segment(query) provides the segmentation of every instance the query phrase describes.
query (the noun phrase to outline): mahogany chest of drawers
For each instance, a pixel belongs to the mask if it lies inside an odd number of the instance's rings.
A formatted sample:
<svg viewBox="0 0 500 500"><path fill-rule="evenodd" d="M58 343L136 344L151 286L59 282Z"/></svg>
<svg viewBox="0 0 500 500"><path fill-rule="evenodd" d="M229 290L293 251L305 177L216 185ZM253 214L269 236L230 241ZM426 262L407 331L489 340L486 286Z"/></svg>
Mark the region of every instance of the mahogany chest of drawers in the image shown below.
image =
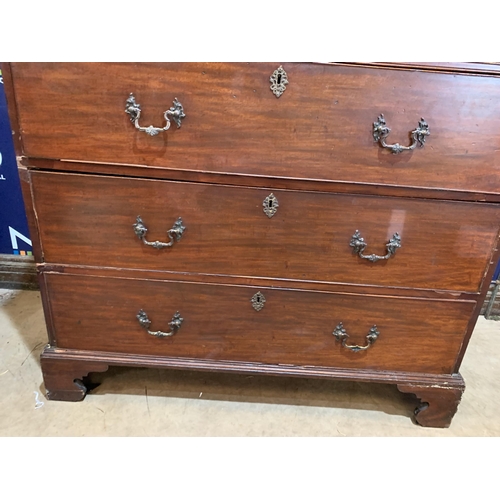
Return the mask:
<svg viewBox="0 0 500 500"><path fill-rule="evenodd" d="M500 72L495 66L282 63L49 64L13 63L3 67L21 177L39 275L49 339L41 359L48 399L77 401L85 396L84 376L117 365L224 371L391 383L421 399L415 418L423 426L448 427L465 387L459 368L493 273L500 225Z"/></svg>

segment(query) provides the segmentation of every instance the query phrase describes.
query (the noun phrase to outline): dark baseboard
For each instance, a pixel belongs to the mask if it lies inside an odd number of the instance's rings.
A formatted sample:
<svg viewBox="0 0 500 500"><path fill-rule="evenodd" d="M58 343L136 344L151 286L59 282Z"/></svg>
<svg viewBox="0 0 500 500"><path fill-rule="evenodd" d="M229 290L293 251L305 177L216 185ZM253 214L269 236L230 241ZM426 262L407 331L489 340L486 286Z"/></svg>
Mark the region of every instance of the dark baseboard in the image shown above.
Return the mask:
<svg viewBox="0 0 500 500"><path fill-rule="evenodd" d="M13 289L38 290L39 288L36 269L33 256L21 256L6 254L0 254L0 288Z"/></svg>

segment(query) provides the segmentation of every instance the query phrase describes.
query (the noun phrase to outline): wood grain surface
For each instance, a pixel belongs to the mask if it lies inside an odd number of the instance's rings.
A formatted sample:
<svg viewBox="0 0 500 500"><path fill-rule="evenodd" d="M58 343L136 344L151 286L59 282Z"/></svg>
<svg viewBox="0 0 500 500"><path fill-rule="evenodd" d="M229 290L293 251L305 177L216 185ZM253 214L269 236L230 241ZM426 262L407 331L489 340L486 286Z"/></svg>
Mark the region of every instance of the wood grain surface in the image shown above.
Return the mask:
<svg viewBox="0 0 500 500"><path fill-rule="evenodd" d="M163 367L394 383L422 400L415 419L424 426L448 426L465 387L458 371L498 257L500 214L500 83L498 65L470 63L283 63L290 84L278 100L270 90L269 76L281 63L14 63L4 65L5 85L38 272L49 339L41 360L49 399L81 400L85 395L84 375L115 365ZM132 91L142 108L141 125L164 126L163 114L177 97L187 113L182 125L152 138L136 130L125 112L125 101ZM382 112L391 130L386 142L407 145L421 117L427 121L431 133L424 147L394 155L373 140L373 123ZM145 246L132 231L137 215L143 218L149 241L167 241L167 231L180 216L187 230L173 247L160 250ZM348 243L357 229L368 244L365 253L384 255L388 240L398 231L402 245L388 261L370 262L354 255ZM364 345L370 328L375 325L381 335L369 349L356 353L341 346L332 333L341 321L349 335L348 344ZM139 325L137 314L143 308L152 322L150 329L167 331L176 310L184 319L173 337L155 338ZM262 202L272 191L280 204L273 218L264 215ZM258 290L266 297L263 310L256 312L249 301Z"/></svg>
<svg viewBox="0 0 500 500"><path fill-rule="evenodd" d="M262 202L272 191L262 189L71 174L32 172L33 190L45 262L52 263L288 279L415 288L477 292L487 268L500 223L500 208L495 205L382 197L342 195L272 190L280 203L277 212L271 219L264 213ZM365 253L386 254L386 243L398 231L402 246L389 260L372 262L353 254L349 241L357 229L368 243ZM168 241L167 232L180 216L186 228L181 240L169 248L159 249L147 246L134 234L133 226L139 214L148 229L148 241Z"/></svg>
<svg viewBox="0 0 500 500"><path fill-rule="evenodd" d="M306 191L387 196L411 198L500 203L500 193L463 191L437 188L403 187L398 186L369 184L368 183L310 179L296 179L238 174L202 172L136 165L91 163L76 161L37 159L21 157L17 159L23 168L64 172L68 173L116 175L133 178L167 180L194 182L253 187L264 187L272 189L285 189Z"/></svg>
<svg viewBox="0 0 500 500"><path fill-rule="evenodd" d="M420 401L419 405L415 410L415 419L417 423L425 427L446 428L450 426L452 419L456 412L465 388L465 384L461 387L445 385L431 384L397 384L398 389L402 392L415 394Z"/></svg>
<svg viewBox="0 0 500 500"><path fill-rule="evenodd" d="M14 63L12 70L25 155L33 157L147 165L204 172L237 173L295 178L366 182L375 184L455 189L473 192L500 192L500 78L487 76L307 63L283 63L290 83L279 100L271 93L269 78L280 63L265 63L171 63L154 64L64 63ZM124 111L126 99L132 91L142 107L141 124L163 126L163 115L176 96L184 106L186 117L180 130L174 124L168 132L152 138L135 129ZM372 124L382 112L392 130L387 142L409 145L409 135L422 117L429 123L431 134L424 148L395 155L375 144L372 134Z"/></svg>
<svg viewBox="0 0 500 500"><path fill-rule="evenodd" d="M52 309L57 348L137 354L270 363L433 373L438 374L451 373L474 305L473 301L445 301L313 292L251 287L118 279L53 274L46 275ZM348 344L366 345L366 335L374 324L380 332L379 339L366 351L354 352L342 347L331 333L341 321L350 336ZM177 310L185 321L173 337L161 338L151 336L140 325L136 316L142 308L152 322L150 329L168 332L173 315ZM253 310L251 297L259 290L267 300L262 311Z"/></svg>
<svg viewBox="0 0 500 500"><path fill-rule="evenodd" d="M338 368L332 367L304 366L280 364L276 365L249 362L216 360L132 354L117 353L59 348L47 345L41 353L41 359L60 361L72 361L83 366L90 362L97 362L111 366L147 367L161 369L177 369L199 371L219 371L229 373L241 373L280 376L318 378L327 378L345 381L397 384L421 384L463 388L465 384L461 375L457 373L447 374L420 373L399 371L395 372L388 371Z"/></svg>

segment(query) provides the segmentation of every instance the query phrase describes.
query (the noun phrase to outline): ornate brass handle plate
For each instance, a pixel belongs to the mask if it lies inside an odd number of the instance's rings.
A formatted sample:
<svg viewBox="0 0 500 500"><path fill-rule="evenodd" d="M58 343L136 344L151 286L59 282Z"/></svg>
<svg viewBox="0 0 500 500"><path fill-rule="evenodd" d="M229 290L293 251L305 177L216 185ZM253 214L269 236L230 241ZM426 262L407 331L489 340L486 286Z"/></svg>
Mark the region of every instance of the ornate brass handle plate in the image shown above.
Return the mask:
<svg viewBox="0 0 500 500"><path fill-rule="evenodd" d="M342 346L354 352L365 350L372 346L377 339L380 334L375 324L372 327L366 337L368 343L364 346L354 345L347 345L347 340L349 336L346 331L344 327L342 321L334 328L333 335L335 336L336 340L342 342Z"/></svg>
<svg viewBox="0 0 500 500"><path fill-rule="evenodd" d="M419 122L418 127L414 130L410 132L412 139L410 146L403 146L398 143L390 145L385 142L385 140L391 131L391 130L386 124L383 114L381 114L376 122L373 123L373 135L375 142L379 142L382 147L390 149L394 154L398 154L403 151L415 149L418 143L422 148L425 143L425 138L430 135L429 126L423 117Z"/></svg>
<svg viewBox="0 0 500 500"><path fill-rule="evenodd" d="M167 131L170 127L171 123L169 117L171 117L180 129L181 125L181 121L185 118L184 110L182 104L175 98L173 102L173 106L171 108L164 112L164 116L166 123L164 127L155 127L151 125L147 127L141 127L139 124L139 120L141 113L141 109L140 104L136 103L135 96L131 93L126 102L125 112L129 114L131 122L134 124L136 129L145 133L151 136L157 136L160 132Z"/></svg>
<svg viewBox="0 0 500 500"><path fill-rule="evenodd" d="M136 316L138 320L140 325L147 330L148 334L157 337L171 337L178 331L181 326L184 319L180 315L179 311L176 312L169 323L170 330L169 332L157 331L150 331L149 328L151 324L151 321L148 317L145 311L141 309Z"/></svg>
<svg viewBox="0 0 500 500"><path fill-rule="evenodd" d="M381 260L386 260L395 254L396 250L401 247L401 239L400 235L396 232L389 241L386 245L387 251L386 255L380 256L375 254L365 255L363 253L367 245L364 239L358 230L356 230L352 237L349 245L353 248L353 252L363 259L367 259L373 262Z"/></svg>
<svg viewBox="0 0 500 500"><path fill-rule="evenodd" d="M171 247L175 241L179 241L181 238L183 233L186 228L187 227L183 226L182 219L179 217L171 229L168 230L167 233L170 241L167 243L158 241L150 242L146 240L146 234L148 230L145 225L141 217L137 215L137 219L135 224L133 224L134 231L138 238L142 240L144 244L159 249L167 247Z"/></svg>

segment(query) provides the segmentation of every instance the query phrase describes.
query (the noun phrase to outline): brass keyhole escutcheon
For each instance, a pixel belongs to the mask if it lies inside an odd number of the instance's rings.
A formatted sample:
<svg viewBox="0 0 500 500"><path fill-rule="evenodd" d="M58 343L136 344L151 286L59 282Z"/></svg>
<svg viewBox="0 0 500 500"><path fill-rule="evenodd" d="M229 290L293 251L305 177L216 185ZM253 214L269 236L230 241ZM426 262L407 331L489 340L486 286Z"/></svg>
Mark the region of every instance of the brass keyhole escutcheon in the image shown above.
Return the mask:
<svg viewBox="0 0 500 500"><path fill-rule="evenodd" d="M251 298L252 307L257 311L260 311L264 307L266 300L263 294L259 291Z"/></svg>
<svg viewBox="0 0 500 500"><path fill-rule="evenodd" d="M271 194L264 199L263 204L263 210L266 215L270 218L274 216L277 211L279 204L277 199L272 192Z"/></svg>
<svg viewBox="0 0 500 500"><path fill-rule="evenodd" d="M286 85L289 83L286 71L285 71L282 66L276 69L270 77L271 84L270 88L274 95L278 98L284 93L286 89Z"/></svg>

